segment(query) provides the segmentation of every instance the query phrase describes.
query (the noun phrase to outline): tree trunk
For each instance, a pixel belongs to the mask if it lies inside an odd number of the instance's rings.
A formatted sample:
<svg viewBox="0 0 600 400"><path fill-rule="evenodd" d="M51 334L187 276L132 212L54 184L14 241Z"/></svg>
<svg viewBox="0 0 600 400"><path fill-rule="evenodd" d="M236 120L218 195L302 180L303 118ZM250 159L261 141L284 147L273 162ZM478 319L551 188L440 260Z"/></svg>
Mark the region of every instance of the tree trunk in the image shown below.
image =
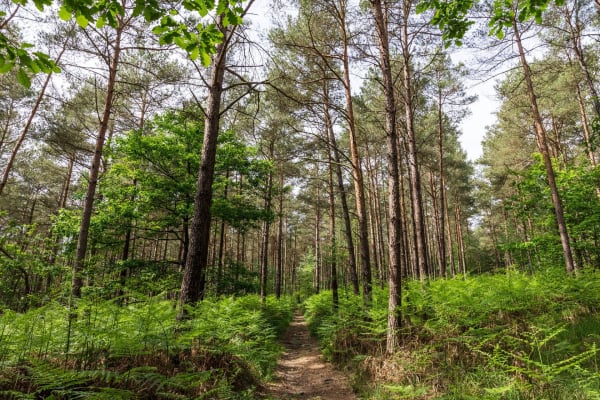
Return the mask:
<svg viewBox="0 0 600 400"><path fill-rule="evenodd" d="M81 296L81 290L83 283L81 273L84 267L84 262L86 253L95 195L99 177L99 173L106 134L109 127L115 94L115 90L118 68L120 60L121 48L121 36L125 27L122 21L119 21L113 46L113 54L108 66L109 72L105 98L104 103L104 108L96 141L92 161L90 168L89 180L84 201L80 228L77 245L76 256L72 271L72 278L71 293L73 297L78 298Z"/></svg>
<svg viewBox="0 0 600 400"><path fill-rule="evenodd" d="M263 222L263 226L261 236L260 266L260 296L263 304L266 302L267 292L268 264L268 259L270 228L271 222L268 219ZM265 211L271 211L272 193L273 172L269 172L265 197ZM271 159L273 154L273 143L271 143L270 152L271 150Z"/></svg>
<svg viewBox="0 0 600 400"><path fill-rule="evenodd" d="M45 95L47 87L53 75L53 71L50 71L45 79L40 91L23 129L16 142L11 153L4 170L1 178L0 179L0 194L1 196L7 183L17 155L30 129L34 119ZM63 47L57 56L55 61L57 65L66 49L68 38Z"/></svg>
<svg viewBox="0 0 600 400"><path fill-rule="evenodd" d="M321 264L320 227L321 221L320 198L320 191L318 185L316 189L315 204L315 219L314 242L315 261L314 280L314 285L315 293L318 294L320 293L321 285ZM315 166L315 179L318 179L319 173L318 163Z"/></svg>
<svg viewBox="0 0 600 400"><path fill-rule="evenodd" d="M223 42L216 46L216 53L213 59L209 82L205 121L204 137L197 183L197 189L194 200L194 213L191 223L190 244L180 291L178 319L185 318L185 305L195 303L204 297L205 288L210 236L212 194L212 185L214 178L215 160L220 123L220 110L222 98L224 74L230 34L233 29L231 25L224 29L222 22L223 18L221 15L218 20L218 25L224 35Z"/></svg>
<svg viewBox="0 0 600 400"><path fill-rule="evenodd" d="M461 208L457 202L456 209L457 217L456 215L457 233L457 241L459 256L459 263L461 264L463 276L467 277L466 276L467 272L466 259L466 252L464 242L464 235L462 225L462 217Z"/></svg>
<svg viewBox="0 0 600 400"><path fill-rule="evenodd" d="M425 226L421 186L421 180L417 155L416 140L416 135L414 125L414 113L412 83L412 70L408 29L408 21L412 5L412 0L404 0L403 5L403 23L401 32L403 71L403 85L405 100L405 110L407 141L408 151L407 156L410 173L411 201L413 217L413 221L415 228L415 250L418 269L421 280L425 279L429 273L429 269L425 233Z"/></svg>
<svg viewBox="0 0 600 400"><path fill-rule="evenodd" d="M356 136L356 131L352 100L348 47L348 38L346 29L345 8L345 1L343 1L342 14L340 17L340 25L342 40L343 51L342 62L343 64L344 88L346 103L346 109L349 131L350 148L353 176L356 206L356 210L358 222L358 229L363 285L363 300L366 305L370 304L372 297L371 289L372 283L372 278L366 209L363 176Z"/></svg>
<svg viewBox="0 0 600 400"><path fill-rule="evenodd" d="M587 87L592 97L592 100L596 116L600 116L600 99L590 71L587 65L581 40L581 33L578 26L573 26L572 17L568 5L565 5L564 9L565 15L565 20L568 24L570 37L572 48L575 53L577 61L579 65Z"/></svg>
<svg viewBox="0 0 600 400"><path fill-rule="evenodd" d="M376 188L373 184L371 163L371 159L368 144L366 147L366 157L365 164L367 177L366 182L366 198L368 205L368 224L370 228L371 245L370 245L373 250L372 255L373 266L375 273L375 280L380 282L383 284L382 280L384 276L381 270L382 266L380 263L379 255L377 251L377 238L376 229L375 206L377 200L375 194Z"/></svg>
<svg viewBox="0 0 600 400"><path fill-rule="evenodd" d="M72 176L75 159L75 155L71 154L69 158L67 169L67 173L65 179L61 193L59 197L58 206L58 210L65 208L69 194Z"/></svg>
<svg viewBox="0 0 600 400"><path fill-rule="evenodd" d="M444 135L442 115L443 115L442 104L442 98L441 87L438 92L438 159L439 189L439 204L437 209L439 220L437 221L438 233L438 242L439 260L440 274L443 278L447 276L446 267L447 263L446 258L446 247L444 229L446 215L445 214L445 199L446 195L445 182L444 156L443 143Z"/></svg>
<svg viewBox="0 0 600 400"><path fill-rule="evenodd" d="M217 278L216 289L217 295L221 294L222 284L223 286L224 251L226 243L226 223L224 219L221 222L219 236L218 254L217 257ZM226 170L226 183L224 189L224 199L227 200L228 192L229 170Z"/></svg>
<svg viewBox="0 0 600 400"><path fill-rule="evenodd" d="M334 131L328 107L329 103L329 94L327 86L323 87L326 110L325 115L326 128L329 136L329 142L331 146L335 167L335 171L337 179L337 184L341 203L345 229L346 244L348 249L350 279L354 294L359 295L359 284L356 261L355 249L352 234L352 227L346 193L346 191L343 180L343 175L341 167L341 162Z"/></svg>
<svg viewBox="0 0 600 400"><path fill-rule="evenodd" d="M582 95L579 85L580 84L576 84L576 90L577 98L584 136L588 158L592 167L595 167L597 164L591 141L591 137L592 135L589 128L589 124ZM597 189L597 193L600 197L600 189Z"/></svg>
<svg viewBox="0 0 600 400"><path fill-rule="evenodd" d="M543 159L547 175L548 182L550 189L563 252L567 272L570 273L575 269L566 223L564 217L564 213L561 199L558 190L555 179L554 171L549 153L546 133L538 106L537 99L533 84L531 70L525 56L525 52L522 44L516 18L513 18L512 22L517 46L525 79L537 140L538 147Z"/></svg>
<svg viewBox="0 0 600 400"><path fill-rule="evenodd" d="M280 299L282 290L282 279L284 259L283 249L284 243L284 223L283 202L284 198L283 194L284 180L283 169L281 169L279 173L279 215L277 239L277 259L276 263L275 286L275 294L277 299Z"/></svg>
<svg viewBox="0 0 600 400"><path fill-rule="evenodd" d="M326 140L328 144L328 180L329 202L329 233L331 250L330 253L330 268L331 278L332 300L334 309L337 310L339 303L338 289L337 268L337 248L335 214L335 196L333 176L333 171L334 167L333 162L333 154L334 150L328 138ZM325 108L326 115L325 119L326 131L326 136L329 136L328 129L329 111L327 105Z"/></svg>
<svg viewBox="0 0 600 400"><path fill-rule="evenodd" d="M393 354L399 345L399 329L401 325L401 282L402 244L400 201L400 181L398 163L396 119L396 108L391 65L390 61L387 19L387 10L384 10L381 0L372 0L373 15L376 27L379 51L379 59L383 82L383 88L385 99L385 127L387 139L387 159L389 202L389 222L390 226L388 241L389 263L388 276L389 288L386 354Z"/></svg>

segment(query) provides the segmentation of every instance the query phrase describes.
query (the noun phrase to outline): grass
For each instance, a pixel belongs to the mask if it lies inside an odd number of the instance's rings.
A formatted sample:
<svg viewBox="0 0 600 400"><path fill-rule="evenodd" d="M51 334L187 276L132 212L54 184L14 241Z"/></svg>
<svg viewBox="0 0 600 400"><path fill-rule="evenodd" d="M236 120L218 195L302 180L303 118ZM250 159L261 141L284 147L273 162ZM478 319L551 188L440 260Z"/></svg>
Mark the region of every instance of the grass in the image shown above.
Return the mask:
<svg viewBox="0 0 600 400"><path fill-rule="evenodd" d="M600 339L600 274L589 272L570 277L559 271L550 270L533 275L512 271L500 274L469 277L465 279L434 280L424 284L412 281L407 283L403 291L403 318L402 345L393 357L384 357L387 297L386 290L375 291L372 309L364 311L360 299L348 294L343 297L338 315L331 306L331 293L325 292L307 299L305 308L311 331L319 337L326 357L353 370L354 384L363 394L364 398L377 399L549 399L600 399L600 372L598 368Z"/></svg>

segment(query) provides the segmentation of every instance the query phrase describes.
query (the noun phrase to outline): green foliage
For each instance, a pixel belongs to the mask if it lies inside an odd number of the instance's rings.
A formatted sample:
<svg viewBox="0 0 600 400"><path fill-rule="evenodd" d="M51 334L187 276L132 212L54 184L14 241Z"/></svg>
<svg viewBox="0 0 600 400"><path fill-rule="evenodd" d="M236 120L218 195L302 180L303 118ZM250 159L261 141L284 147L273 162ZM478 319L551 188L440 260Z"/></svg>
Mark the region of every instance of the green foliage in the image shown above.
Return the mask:
<svg viewBox="0 0 600 400"><path fill-rule="evenodd" d="M48 249L48 239L45 234L40 232L36 224L19 225L13 220L4 220L0 214L0 223L7 223L0 231L0 307L6 307L18 310L23 310L33 306L37 306L45 302L47 298L33 290L35 285L61 271L62 267L48 263L49 254Z"/></svg>
<svg viewBox="0 0 600 400"><path fill-rule="evenodd" d="M188 398L235 399L250 398L251 388L273 371L280 348L275 340L292 318L293 302L288 299L276 300L270 297L264 306L257 296L206 300L190 311L194 318L181 325L176 322L174 303L161 298L130 294L126 305L120 306L117 301L104 301L88 296L78 302L75 313L59 303L51 303L23 314L7 310L0 317L0 398L45 398L126 399L184 399Z"/></svg>
<svg viewBox="0 0 600 400"><path fill-rule="evenodd" d="M258 296L250 295L240 298L229 297L218 301L205 300L197 307L189 310L193 317L186 328L186 333L179 338L180 343L194 342L198 338L202 338L200 345L207 345L238 357L256 368L258 376L265 376L271 373L279 353L279 345L274 341L291 320L293 304L290 299L278 301L271 297L264 306Z"/></svg>
<svg viewBox="0 0 600 400"><path fill-rule="evenodd" d="M383 384L366 389L373 399L419 399L432 398L455 399L597 399L600 394L600 371L597 367L600 321L596 312L600 301L600 277L596 271L566 277L560 267L531 275L508 269L504 274L485 275L463 279L441 279L425 283L410 281L403 290L403 313L402 344L395 357L383 357L387 310L386 291L376 291L372 308L366 313L361 307L360 298L351 295L343 296L337 314L331 305L331 294L326 292L312 297L305 302L307 319L310 323L311 331L320 338L324 354L331 359L348 364L356 371L355 382L359 387L374 380Z"/></svg>
<svg viewBox="0 0 600 400"><path fill-rule="evenodd" d="M46 54L39 52L30 52L33 45L23 42L17 42L0 31L0 73L6 73L16 68L18 82L28 89L31 85L31 76L41 72L45 73L60 72L60 68Z"/></svg>
<svg viewBox="0 0 600 400"><path fill-rule="evenodd" d="M385 323L381 317L387 318L381 301L385 302L386 296L384 291L374 288L373 307L368 311L364 309L361 297L346 292L339 297L339 309L334 311L331 291L324 291L307 299L304 303L306 319L311 333L319 338L324 355L327 359L338 362L349 360L358 355L380 348L382 336L385 332Z"/></svg>
<svg viewBox="0 0 600 400"><path fill-rule="evenodd" d="M430 10L434 10L431 22L442 30L442 38L447 46L453 43L461 45L461 40L474 22L469 19L469 12L478 1L471 0L454 0L450 1L432 0L421 0L417 6L417 12L421 13ZM493 5L492 15L488 23L490 35L494 35L501 39L504 37L504 28L510 27L515 16L514 8L517 8L516 15L520 23L534 18L537 24L542 24L542 16L549 4L554 3L558 5L564 4L564 0L528 0L524 1L502 0L494 0Z"/></svg>
<svg viewBox="0 0 600 400"><path fill-rule="evenodd" d="M539 154L534 154L534 162L526 169L517 175L516 192L504 202L505 210L515 213L516 217L524 221L528 219L536 225L536 231L529 233L529 241L524 241L523 236L516 233L505 239L501 247L511 252L517 265L523 265L529 262L528 258L534 254L542 267L559 263L562 257L562 248L556 228L556 222L543 162ZM600 202L596 193L600 180L600 167L593 168L586 163L574 164L561 168L556 162L554 170L564 209L564 216L572 239L576 258L580 267L597 266L600 261L600 254L594 238L600 233Z"/></svg>
<svg viewBox="0 0 600 400"><path fill-rule="evenodd" d="M188 53L193 60L200 58L206 67L210 64L212 54L216 53L216 46L223 41L223 33L215 23L196 23L189 26L183 18L179 18L179 12L168 3L151 0L136 0L132 13L132 17L141 16L149 23L159 21L159 25L154 26L153 32L158 35L161 44L175 44ZM13 40L0 31L0 73L5 73L18 67L17 78L24 87L31 87L31 75L41 73L61 72L56 64L47 54L31 50L33 45ZM106 25L116 28L127 11L119 0L59 0L58 16L65 21L74 18L81 28L86 28L91 21L98 29ZM221 26L240 25L244 11L240 0L219 0L216 5L214 0L185 0L182 5L188 11L196 13L200 18L206 17L210 10L222 16ZM53 0L33 0L35 7L40 11L53 4ZM13 0L13 3L23 6L27 4L29 0ZM5 16L3 11L0 16Z"/></svg>
<svg viewBox="0 0 600 400"><path fill-rule="evenodd" d="M416 9L417 13L421 13L427 10L435 10L431 20L432 24L438 26L442 31L442 38L447 48L454 42L457 46L462 44L461 40L469 28L475 22L468 20L467 15L469 11L473 6L474 0L447 1L433 0L422 0L417 5Z"/></svg>
<svg viewBox="0 0 600 400"><path fill-rule="evenodd" d="M202 121L190 116L197 110L188 110L179 112L168 112L155 118L143 131L133 131L118 141L111 155L113 159L110 170L102 182L103 199L98 206L98 214L94 217L92 230L98 233L96 240L112 241L107 233L113 229L117 237L136 220L138 226L157 231L166 228L178 230L191 220L203 138L204 127ZM269 217L268 213L256 206L256 199L272 165L256 158L256 150L246 145L232 132L222 132L219 136L215 177L213 185L214 195L211 211L212 215L239 229L246 229L253 226L257 221ZM226 187L235 187L235 193L225 195ZM233 177L239 178L241 183L234 181Z"/></svg>
<svg viewBox="0 0 600 400"><path fill-rule="evenodd" d="M129 240L139 249L145 241L167 241L171 244L169 249L186 246L189 238L184 231L191 221L204 131L203 121L197 118L198 110L193 108L182 111L172 111L157 116L147 123L143 131L133 131L116 140L108 156L110 160L109 167L99 184L102 196L97 202L90 229L90 240L99 255L90 259L84 273L89 279L97 294L107 299L120 292L120 286L127 290L149 294L177 290L181 277L177 267L181 262L179 252L169 251L161 261L147 261L133 247L126 260L107 260L106 254L123 254L124 240L127 236L139 238ZM254 148L247 145L232 130L219 134L211 214L215 219L225 221L228 227L244 232L257 226L258 221L273 217L272 213L258 205L268 175L272 168L272 163L259 159ZM217 268L209 269L209 285L216 293L239 294L256 293L258 278L243 265L225 257L222 270L217 273ZM60 241L60 255L67 257L74 252L81 219L79 210L60 210L53 220L53 233Z"/></svg>

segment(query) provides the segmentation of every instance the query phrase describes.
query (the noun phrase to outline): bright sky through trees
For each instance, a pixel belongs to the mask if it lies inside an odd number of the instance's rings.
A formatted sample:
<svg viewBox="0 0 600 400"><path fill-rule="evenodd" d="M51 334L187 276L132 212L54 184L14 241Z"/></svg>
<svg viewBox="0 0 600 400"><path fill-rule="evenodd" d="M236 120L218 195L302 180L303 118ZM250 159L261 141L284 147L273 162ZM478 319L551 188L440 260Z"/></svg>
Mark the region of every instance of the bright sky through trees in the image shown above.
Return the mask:
<svg viewBox="0 0 600 400"><path fill-rule="evenodd" d="M467 95L478 95L476 102L467 106L472 112L465 117L460 125L461 135L459 140L470 161L476 161L482 154L482 141L486 131L486 127L492 125L496 120L494 113L498 109L499 103L495 98L494 87L497 79L487 80L467 80ZM268 29L272 26L273 10L282 11L281 5L275 6L272 0L256 0L248 16L252 21L254 30L256 30L258 39L266 37ZM472 57L466 51L464 56L455 52L451 56L454 62L463 62L468 66L472 65ZM360 72L355 72L351 77L356 81L353 86L353 92L357 93L361 91Z"/></svg>

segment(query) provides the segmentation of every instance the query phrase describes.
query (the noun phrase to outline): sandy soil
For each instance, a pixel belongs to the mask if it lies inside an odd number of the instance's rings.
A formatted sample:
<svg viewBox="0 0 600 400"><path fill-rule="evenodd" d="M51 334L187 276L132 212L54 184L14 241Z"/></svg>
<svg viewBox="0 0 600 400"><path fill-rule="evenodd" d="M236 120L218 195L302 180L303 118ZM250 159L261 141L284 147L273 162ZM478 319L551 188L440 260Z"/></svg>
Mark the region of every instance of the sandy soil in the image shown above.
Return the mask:
<svg viewBox="0 0 600 400"><path fill-rule="evenodd" d="M273 383L269 385L267 393L270 398L285 400L299 399L322 400L356 400L357 398L350 388L348 381L342 372L335 370L331 364L324 362L321 358L318 342L310 336L305 320L302 315L296 315L282 340L282 342L286 349L278 364L277 377Z"/></svg>

